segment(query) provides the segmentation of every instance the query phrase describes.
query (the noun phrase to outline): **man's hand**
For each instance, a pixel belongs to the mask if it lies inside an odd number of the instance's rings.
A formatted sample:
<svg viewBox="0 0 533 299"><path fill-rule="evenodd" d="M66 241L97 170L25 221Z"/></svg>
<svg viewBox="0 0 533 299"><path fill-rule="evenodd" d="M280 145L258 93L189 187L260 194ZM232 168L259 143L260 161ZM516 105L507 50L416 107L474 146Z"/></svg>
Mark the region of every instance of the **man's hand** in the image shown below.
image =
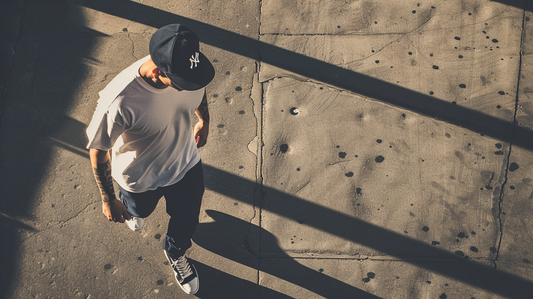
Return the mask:
<svg viewBox="0 0 533 299"><path fill-rule="evenodd" d="M127 211L125 206L124 205L120 200L116 199L113 200L108 202L103 202L102 209L103 207L103 213L108 220L111 221L124 223L126 219L127 220L130 220L132 217Z"/></svg>
<svg viewBox="0 0 533 299"><path fill-rule="evenodd" d="M194 132L194 136L196 141L197 139L197 147L199 148L205 145L206 144L209 130L209 125L201 121L195 125Z"/></svg>
<svg viewBox="0 0 533 299"><path fill-rule="evenodd" d="M90 159L96 181L100 189L103 205L103 213L108 220L121 223L132 218L127 211L123 203L116 198L111 173L111 165L108 151L104 151L95 149L90 149Z"/></svg>

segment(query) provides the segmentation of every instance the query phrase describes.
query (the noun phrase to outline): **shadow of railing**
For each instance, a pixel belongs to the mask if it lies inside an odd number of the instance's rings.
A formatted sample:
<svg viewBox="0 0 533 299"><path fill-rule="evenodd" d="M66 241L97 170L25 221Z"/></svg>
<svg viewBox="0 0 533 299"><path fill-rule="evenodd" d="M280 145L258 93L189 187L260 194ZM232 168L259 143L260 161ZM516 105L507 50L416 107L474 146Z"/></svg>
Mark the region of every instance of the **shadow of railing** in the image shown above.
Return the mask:
<svg viewBox="0 0 533 299"><path fill-rule="evenodd" d="M257 269L257 255L262 252L246 252L243 248L243 235L237 232L245 232L249 235L256 236L261 236L261 242L270 245L277 252L276 259L282 259L281 267L277 264L269 266L265 265L267 259L259 258L264 265L259 267L262 272L305 289L324 298L351 298L370 299L381 298L375 295L371 294L316 270L307 267L299 263L293 258L286 254L279 248L277 238L272 234L264 229L238 218L213 210L204 211L215 221L207 223L200 223L194 237L196 244L210 251L248 267ZM271 292L272 290L264 287L259 290L261 294L259 298L282 298L273 294L268 295L264 292ZM238 251L239 243L242 247Z"/></svg>
<svg viewBox="0 0 533 299"><path fill-rule="evenodd" d="M498 270L471 260L467 260L449 252L364 221L316 204L267 186L263 186L263 191L268 198L276 199L276 203L286 203L284 204L269 204L267 210L288 219L297 220L308 226L357 244L371 248L383 254L393 256L419 267L485 290L497 294L511 298L530 298L533 291L533 283L521 277ZM217 183L218 179L223 181L225 186L237 186L241 189L248 190L255 187L256 183L247 179L229 173L204 163L204 169L206 188L245 203L249 202L249 195L242 195L221 187ZM432 259L437 262L420 262L420 258ZM458 267L450 267L451 262ZM265 210L264 204L261 209Z"/></svg>
<svg viewBox="0 0 533 299"><path fill-rule="evenodd" d="M455 104L362 74L288 50L205 23L141 4L125 0L107 1L79 1L80 5L156 28L163 26L169 23L185 23L197 32L203 43L207 44L299 74L331 85L401 107L493 137L502 141L511 142L517 146L533 150L533 132L525 128L515 125L513 120L503 120L472 109ZM502 1L507 2L518 5L519 1Z"/></svg>
<svg viewBox="0 0 533 299"><path fill-rule="evenodd" d="M242 279L195 260L191 259L201 278L201 286L199 290L195 295L197 298L208 299L241 298L254 298L258 293L263 295L263 298L269 298L290 299L291 297L280 292L258 285L254 282Z"/></svg>

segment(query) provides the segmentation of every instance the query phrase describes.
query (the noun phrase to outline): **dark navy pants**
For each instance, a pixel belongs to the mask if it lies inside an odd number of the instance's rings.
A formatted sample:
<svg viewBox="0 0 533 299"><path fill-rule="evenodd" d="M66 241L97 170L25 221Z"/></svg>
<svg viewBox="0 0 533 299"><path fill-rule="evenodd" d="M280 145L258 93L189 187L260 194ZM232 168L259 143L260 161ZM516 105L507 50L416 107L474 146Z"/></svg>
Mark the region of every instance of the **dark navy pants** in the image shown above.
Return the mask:
<svg viewBox="0 0 533 299"><path fill-rule="evenodd" d="M140 193L134 193L126 191L119 187L120 191L120 199L126 207L129 214L136 217L145 218L149 216L155 209L161 197L165 197L166 203L166 211L171 217L168 225L167 234L163 243L164 248L169 254L174 259L184 254L187 249L191 247L191 239L199 222L199 215L204 189L204 185L202 165L201 161L190 169L182 179L176 184Z"/></svg>

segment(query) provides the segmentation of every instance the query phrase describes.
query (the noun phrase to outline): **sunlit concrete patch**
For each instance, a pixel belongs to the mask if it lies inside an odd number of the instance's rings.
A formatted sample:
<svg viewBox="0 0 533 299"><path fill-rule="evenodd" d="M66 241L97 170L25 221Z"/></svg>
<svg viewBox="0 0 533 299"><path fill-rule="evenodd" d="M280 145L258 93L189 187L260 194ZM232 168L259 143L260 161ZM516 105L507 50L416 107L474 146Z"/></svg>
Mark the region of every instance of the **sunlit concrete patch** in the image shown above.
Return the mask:
<svg viewBox="0 0 533 299"><path fill-rule="evenodd" d="M149 219L145 222L145 226L141 232L132 232L125 224L108 222L101 213L101 203L94 200L85 208L73 214L69 214L67 200L58 194L60 201L37 204L34 212L38 217L36 228L18 247L22 256L28 257L21 260L18 269L18 276L28 278L16 281L13 298L65 297L74 298L98 298L112 296L127 296L136 297L139 293L145 294L157 288L160 295L175 293L180 288L176 285L166 286L173 281L172 272L168 265L164 265L165 258L162 248L162 237L166 231L163 223L158 219L164 212L164 206L160 205ZM134 287L117 287L129 284ZM73 202L75 197L69 197ZM52 193L57 190L48 190ZM46 195L52 198L52 194Z"/></svg>
<svg viewBox="0 0 533 299"><path fill-rule="evenodd" d="M291 3L282 3L277 1L267 0L262 2L261 11L262 15L261 34L290 34L294 35L313 34L340 34L353 33L372 34L408 32L425 24L430 19L437 19L442 22L441 26L461 27L470 23L481 21L490 16L500 14L510 8L504 1L492 1L482 0L462 1L452 0L431 3L414 0L404 0L400 2L392 2L384 0L358 1L347 1L341 4L322 0L300 1L291 1ZM523 5L522 1L514 1L520 9ZM325 22L326 18L330 22Z"/></svg>
<svg viewBox="0 0 533 299"><path fill-rule="evenodd" d="M263 14L270 16L262 22L261 41L346 69L374 78L362 86L353 81L352 87L364 94L383 94L391 99L396 96L380 89L380 81L399 86L462 107L467 107L509 122L513 120L517 78L519 72L521 28L523 17L523 9L486 0L464 2L457 0L435 3L421 3L417 1L360 1L350 4L358 8L347 9L328 5L327 1L298 1L284 7L273 1L264 1ZM261 81L280 76L290 76L315 77L310 72L286 71L280 66L272 67L268 60L271 51L265 48L262 54L266 63L262 66ZM338 72L335 68L324 69L316 68L321 77L329 78L329 84L343 79L335 77ZM329 22L316 22L325 19Z"/></svg>
<svg viewBox="0 0 533 299"><path fill-rule="evenodd" d="M334 259L318 259L263 259L261 265L260 284L268 289L286 294L292 298L424 298L527 298L528 294L518 292L508 288L503 281L494 285L489 284L494 280L491 275L502 275L501 271L486 269L484 273L478 273L478 277L470 277L460 274L465 272L465 267L459 263L446 263L422 262L418 264L412 264L404 262ZM268 292L260 293L259 298L285 298L283 297L270 297ZM436 269L442 270L443 273L432 271Z"/></svg>
<svg viewBox="0 0 533 299"><path fill-rule="evenodd" d="M112 14L85 7L83 1L77 1L78 3L69 0L69 12L67 15L67 20L79 29L83 31L87 30L99 32L106 35L112 35L124 31L128 31L139 33L149 31L153 34L156 29L153 29L132 21L127 18L118 17ZM126 7L122 6L122 13L130 17L141 12L141 6L132 6ZM107 7L112 9L112 4Z"/></svg>
<svg viewBox="0 0 533 299"><path fill-rule="evenodd" d="M494 254L489 249L497 244L499 232L495 219L506 162L508 145L477 133L410 112L321 85L296 81L291 79L275 79L265 86L264 164L263 169L265 197L262 206L262 227L277 238L263 240L262 252L306 252L347 254L363 256L391 255L396 256L459 256L474 259L491 259Z"/></svg>
<svg viewBox="0 0 533 299"><path fill-rule="evenodd" d="M256 71L255 61L243 58L212 47L205 47L208 49L206 55L210 55L217 73L214 82L207 87L207 95L211 120L209 126L209 132L208 143L200 151L203 162L233 174L255 181L256 176L257 152L250 151L250 142L259 135L257 127L260 120L254 111L256 104L251 96L253 88L253 76ZM215 188L214 185L218 185L219 178L205 178L210 181L210 188Z"/></svg>
<svg viewBox="0 0 533 299"><path fill-rule="evenodd" d="M385 1L348 1L342 5L334 2L320 0L304 1L293 1L289 3L282 3L268 0L263 2L262 9L263 19L261 29L261 34L289 34L293 35L316 34L334 34L363 33L368 34L391 33L410 31L423 25L429 18L434 17L435 3L422 3L418 1L410 0L393 3ZM326 18L330 22L323 22Z"/></svg>

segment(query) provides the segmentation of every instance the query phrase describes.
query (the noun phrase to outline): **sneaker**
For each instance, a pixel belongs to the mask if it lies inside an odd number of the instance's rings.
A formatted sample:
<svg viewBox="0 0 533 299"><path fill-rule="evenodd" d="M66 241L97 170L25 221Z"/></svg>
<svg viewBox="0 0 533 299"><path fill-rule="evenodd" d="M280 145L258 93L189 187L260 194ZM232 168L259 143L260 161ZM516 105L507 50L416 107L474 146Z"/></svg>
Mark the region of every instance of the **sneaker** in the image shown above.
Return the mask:
<svg viewBox="0 0 533 299"><path fill-rule="evenodd" d="M133 231L138 231L142 229L144 224L144 222L143 218L136 217L132 217L132 219L131 220L127 220L125 221L128 227Z"/></svg>
<svg viewBox="0 0 533 299"><path fill-rule="evenodd" d="M195 294L199 289L199 278L196 270L194 265L190 264L184 254L177 259L174 259L169 256L166 250L164 250L166 256L174 272L176 280L185 293L190 294Z"/></svg>

